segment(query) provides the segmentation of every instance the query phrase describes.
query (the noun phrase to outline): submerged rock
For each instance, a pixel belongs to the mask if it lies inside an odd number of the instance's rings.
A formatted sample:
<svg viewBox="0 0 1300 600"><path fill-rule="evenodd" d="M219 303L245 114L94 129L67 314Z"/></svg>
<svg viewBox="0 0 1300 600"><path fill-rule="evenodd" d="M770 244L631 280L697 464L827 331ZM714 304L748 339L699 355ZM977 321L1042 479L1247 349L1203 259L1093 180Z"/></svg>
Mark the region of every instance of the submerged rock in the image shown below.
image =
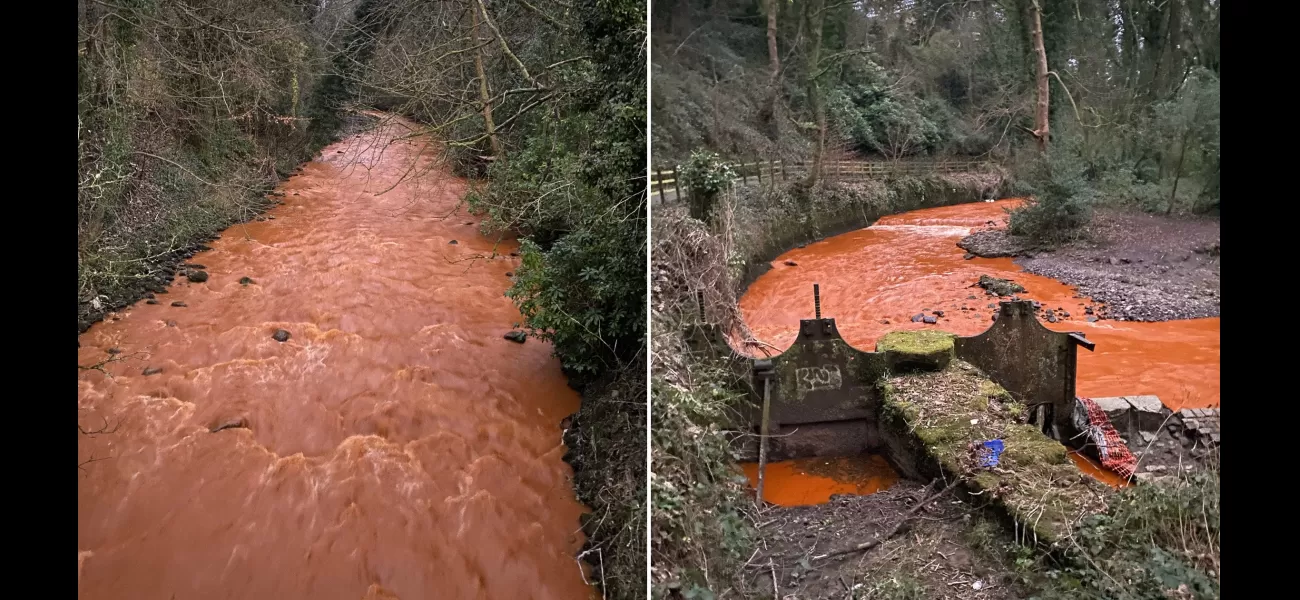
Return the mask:
<svg viewBox="0 0 1300 600"><path fill-rule="evenodd" d="M149 376L160 373L164 370L158 367L147 367L142 371L142 375Z"/></svg>
<svg viewBox="0 0 1300 600"><path fill-rule="evenodd" d="M937 317L933 316L923 316L923 322L927 324L937 324Z"/></svg>
<svg viewBox="0 0 1300 600"><path fill-rule="evenodd" d="M198 271L191 271L186 273L186 277L190 282L199 283L207 281L210 275L205 271L200 270Z"/></svg>
<svg viewBox="0 0 1300 600"><path fill-rule="evenodd" d="M187 307L186 303L182 301L173 301L170 306L177 307Z"/></svg>
<svg viewBox="0 0 1300 600"><path fill-rule="evenodd" d="M504 335L504 339L521 344L526 341L527 335L524 331L516 330L508 332Z"/></svg>
<svg viewBox="0 0 1300 600"><path fill-rule="evenodd" d="M1009 296L1019 293L1024 292L1025 288L1011 280L995 278L987 275L981 275L977 283L978 286L990 292L999 296Z"/></svg>
<svg viewBox="0 0 1300 600"><path fill-rule="evenodd" d="M210 433L215 433L226 429L239 428L248 428L246 420L241 417L225 421L220 424L210 428Z"/></svg>
<svg viewBox="0 0 1300 600"><path fill-rule="evenodd" d="M245 276L240 278L239 283L242 285L247 285L255 283L254 280L249 277Z"/></svg>
<svg viewBox="0 0 1300 600"><path fill-rule="evenodd" d="M286 341L291 337L291 333L284 329L277 329L274 333L272 337L278 342L282 343Z"/></svg>

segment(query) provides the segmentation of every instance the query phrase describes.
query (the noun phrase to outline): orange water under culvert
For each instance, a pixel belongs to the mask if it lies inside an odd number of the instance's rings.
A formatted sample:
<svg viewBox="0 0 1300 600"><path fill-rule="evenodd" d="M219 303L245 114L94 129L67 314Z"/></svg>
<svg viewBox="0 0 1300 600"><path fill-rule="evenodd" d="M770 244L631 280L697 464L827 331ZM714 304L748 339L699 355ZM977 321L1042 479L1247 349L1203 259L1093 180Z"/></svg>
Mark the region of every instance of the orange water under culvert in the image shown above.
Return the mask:
<svg viewBox="0 0 1300 600"><path fill-rule="evenodd" d="M1091 302L1072 287L1050 278L1027 274L1009 258L965 260L956 242L975 229L1006 222L1006 210L1018 201L1004 200L919 210L881 218L875 225L791 250L772 261L772 269L757 279L740 300L742 315L756 338L784 351L797 336L799 320L814 317L813 283L820 284L822 316L834 318L845 341L862 350L873 350L877 340L894 330L938 329L962 335L975 335L989 328L998 301L974 285L981 274L1014 280L1027 290L1020 298L1036 300L1053 309L1064 308L1072 317L1045 326L1056 331L1080 331L1097 344L1094 352L1079 349L1077 394L1092 397L1155 394L1169 408L1220 406L1220 319L1210 318L1161 322L1086 321L1084 307ZM1115 486L1118 477L1077 456L1079 468ZM804 477L794 477L792 497L802 494L800 486L828 488L834 484ZM945 311L937 324L912 323L911 315ZM786 491L765 483L765 495L780 505Z"/></svg>
<svg viewBox="0 0 1300 600"><path fill-rule="evenodd" d="M819 457L773 462L766 465L764 475L764 500L778 505L789 506L820 504L827 502L833 495L842 494L867 495L886 489L898 481L899 476L884 458L878 455L824 458ZM742 468L752 487L757 488L758 463L743 463Z"/></svg>
<svg viewBox="0 0 1300 600"><path fill-rule="evenodd" d="M280 187L285 200L266 221L233 226L190 262L203 264L211 277L204 283L175 283L156 306L138 302L80 336L79 365L94 365L121 351L102 371L79 369L78 424L90 432L106 425L109 432L78 436L79 597L137 599L586 598L594 593L574 556L584 540L559 424L579 406L547 344L531 339L521 346L501 338L521 317L504 292L518 260L510 257L517 244L480 236L475 218L456 208L467 186L436 162L437 149L400 122L337 143ZM240 418L248 426L210 433L209 428ZM284 344L271 338L279 327L292 333ZM143 377L145 367L161 368L163 372Z"/></svg>

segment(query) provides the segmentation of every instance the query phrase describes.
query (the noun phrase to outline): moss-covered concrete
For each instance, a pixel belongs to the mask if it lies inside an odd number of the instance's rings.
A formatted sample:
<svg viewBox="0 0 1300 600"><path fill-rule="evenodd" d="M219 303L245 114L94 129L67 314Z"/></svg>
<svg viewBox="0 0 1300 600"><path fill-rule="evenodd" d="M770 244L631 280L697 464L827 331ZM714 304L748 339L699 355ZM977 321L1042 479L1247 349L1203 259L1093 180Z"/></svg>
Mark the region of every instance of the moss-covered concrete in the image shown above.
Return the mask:
<svg viewBox="0 0 1300 600"><path fill-rule="evenodd" d="M1027 423L1025 407L1013 401L1008 393L972 365L955 360L943 371L895 375L882 382L881 434L893 460L906 475L921 479L933 477L963 478L965 492L973 498L983 500L1009 520L1024 541L1056 545L1080 518L1103 510L1111 489L1081 472L1070 461L1065 447ZM996 467L981 468L976 450L984 441L1002 439L1005 448Z"/></svg>
<svg viewBox="0 0 1300 600"><path fill-rule="evenodd" d="M876 351L885 354L890 370L896 372L915 370L928 370L935 371L945 369L954 357L954 334L941 331L924 330L914 331L894 331L887 334L877 342Z"/></svg>

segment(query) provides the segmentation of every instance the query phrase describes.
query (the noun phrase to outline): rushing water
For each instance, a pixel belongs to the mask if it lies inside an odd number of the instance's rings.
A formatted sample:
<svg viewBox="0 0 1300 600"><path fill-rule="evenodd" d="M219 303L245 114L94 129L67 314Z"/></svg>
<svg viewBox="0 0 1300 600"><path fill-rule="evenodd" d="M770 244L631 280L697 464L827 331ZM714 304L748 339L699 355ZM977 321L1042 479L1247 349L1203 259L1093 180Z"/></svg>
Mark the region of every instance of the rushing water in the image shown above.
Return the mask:
<svg viewBox="0 0 1300 600"><path fill-rule="evenodd" d="M269 220L234 226L192 260L211 274L205 283L177 283L154 305L138 303L80 336L79 364L94 365L122 351L100 370L79 370L79 426L90 431L106 426L111 433L78 436L79 595L84 598L340 598L585 598L594 593L574 556L583 541L559 424L579 406L547 344L532 339L521 346L501 338L521 318L504 292L517 245L480 236L473 218L456 208L467 186L435 163L436 149L399 122L332 146L279 189L287 195ZM241 419L248 426L210 433L209 428ZM284 344L271 338L280 327L293 334ZM163 369L144 377L145 367Z"/></svg>
<svg viewBox="0 0 1300 600"><path fill-rule="evenodd" d="M757 279L739 301L743 316L756 338L780 349L788 348L796 337L800 319L813 317L812 284L820 283L822 316L835 318L841 335L856 348L873 351L877 340L893 330L939 329L962 335L975 335L989 328L997 301L973 286L981 274L1012 279L1027 289L1020 298L1036 300L1053 309L1062 308L1072 316L1062 321L1042 324L1056 331L1080 331L1097 344L1095 352L1079 349L1077 393L1092 397L1155 394L1170 408L1220 406L1219 374L1220 318L1145 323L1104 320L1087 323L1084 307L1092 302L1061 282L1024 272L1009 258L965 260L956 242L975 228L1006 221L1006 209L1013 200L926 209L885 217L870 227L834 237L787 252L772 262L773 269ZM912 314L945 311L935 326L910 321ZM1111 484L1119 483L1079 456L1075 463ZM765 495L781 495L783 491L765 491Z"/></svg>

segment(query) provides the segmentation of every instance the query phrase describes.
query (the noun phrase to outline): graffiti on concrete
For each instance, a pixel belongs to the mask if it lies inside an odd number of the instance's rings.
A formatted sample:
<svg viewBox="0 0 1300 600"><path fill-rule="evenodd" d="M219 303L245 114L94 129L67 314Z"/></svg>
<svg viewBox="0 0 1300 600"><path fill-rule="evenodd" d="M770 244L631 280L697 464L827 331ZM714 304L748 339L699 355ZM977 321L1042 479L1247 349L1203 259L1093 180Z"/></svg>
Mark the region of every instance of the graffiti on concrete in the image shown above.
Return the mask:
<svg viewBox="0 0 1300 600"><path fill-rule="evenodd" d="M801 367L796 370L797 390L801 395L809 392L821 390L839 390L842 386L842 376L838 365L827 365L816 367Z"/></svg>

